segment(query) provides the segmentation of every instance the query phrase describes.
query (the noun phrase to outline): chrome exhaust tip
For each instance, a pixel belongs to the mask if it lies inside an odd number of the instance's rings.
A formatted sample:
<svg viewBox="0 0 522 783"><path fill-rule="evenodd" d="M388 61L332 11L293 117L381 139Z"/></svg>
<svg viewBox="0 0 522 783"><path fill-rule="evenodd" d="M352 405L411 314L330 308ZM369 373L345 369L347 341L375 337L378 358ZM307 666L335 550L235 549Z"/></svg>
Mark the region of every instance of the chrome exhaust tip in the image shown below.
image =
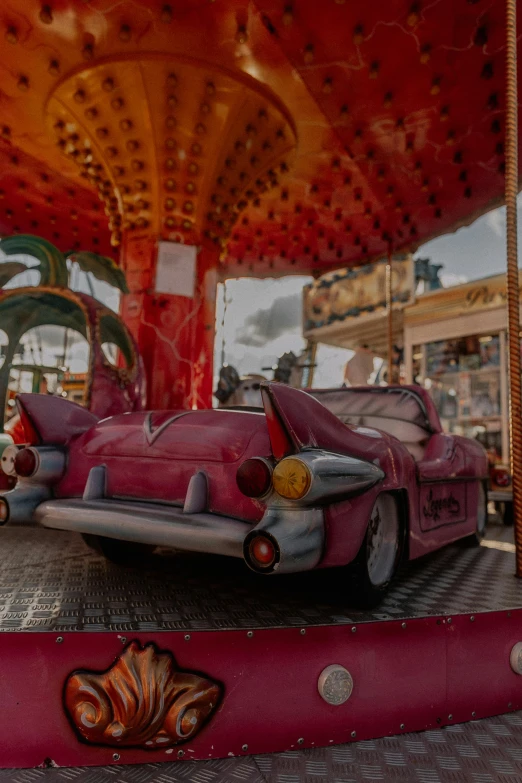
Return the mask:
<svg viewBox="0 0 522 783"><path fill-rule="evenodd" d="M46 487L41 485L34 485L20 480L14 489L0 496L0 525L11 524L26 524L34 522L34 513L41 502L50 498L51 494L50 490Z"/></svg>

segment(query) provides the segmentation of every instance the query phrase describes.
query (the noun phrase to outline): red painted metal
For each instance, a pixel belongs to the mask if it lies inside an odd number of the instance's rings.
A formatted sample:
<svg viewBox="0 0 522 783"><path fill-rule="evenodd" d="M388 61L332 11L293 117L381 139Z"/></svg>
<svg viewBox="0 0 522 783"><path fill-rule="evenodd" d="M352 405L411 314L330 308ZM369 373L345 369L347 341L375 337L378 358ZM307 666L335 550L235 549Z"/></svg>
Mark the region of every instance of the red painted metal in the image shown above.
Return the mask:
<svg viewBox="0 0 522 783"><path fill-rule="evenodd" d="M206 408L212 405L212 378L216 284L215 254L202 247L198 254L195 299L155 292L157 242L147 236L125 238L123 264L130 293L122 297L121 311L123 319L136 340L144 361L149 391L148 406L156 409L181 408Z"/></svg>
<svg viewBox="0 0 522 783"><path fill-rule="evenodd" d="M51 443L55 445L65 445L73 438L87 431L97 423L98 417L94 415L88 410L77 404L59 397L35 394L22 394L17 398L19 402L18 407L26 436L26 443L33 445Z"/></svg>
<svg viewBox="0 0 522 783"><path fill-rule="evenodd" d="M245 755L333 744L421 730L522 708L522 678L511 671L508 653L521 636L522 610L450 617L425 617L408 620L306 628L303 634L299 628L230 631L139 633L134 637L142 644L153 642L159 648L171 651L180 669L201 673L224 686L224 699L208 725L189 744L178 746L186 760ZM140 763L177 759L178 749L148 751L128 748L90 746L78 741L63 709L63 687L68 676L77 668L105 671L121 653L127 640L117 633L74 632L61 634L28 632L0 634L1 675L3 708L0 714L0 766L5 767L29 767L51 762L61 765L101 765L111 763ZM317 683L321 670L334 662L347 668L355 681L352 697L342 706L327 705L318 694Z"/></svg>

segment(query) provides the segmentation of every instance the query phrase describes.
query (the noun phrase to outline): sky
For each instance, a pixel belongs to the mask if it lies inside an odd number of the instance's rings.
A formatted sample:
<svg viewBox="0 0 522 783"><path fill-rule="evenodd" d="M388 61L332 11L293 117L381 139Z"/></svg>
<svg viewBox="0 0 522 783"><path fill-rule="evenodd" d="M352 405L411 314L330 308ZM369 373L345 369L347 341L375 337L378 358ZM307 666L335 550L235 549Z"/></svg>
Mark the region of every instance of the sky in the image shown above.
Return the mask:
<svg viewBox="0 0 522 783"><path fill-rule="evenodd" d="M275 364L278 356L287 351L298 353L306 345L301 335L301 306L302 288L313 278L301 276L291 276L286 278L259 280L248 278L226 281L227 304L223 326L224 296L224 285L219 285L216 318L215 368L216 376L221 365L223 342L225 362L234 365L240 374L260 373L272 378L269 368ZM505 271L505 208L493 211L480 218L470 226L434 240L420 247L415 256L428 257L436 264L443 264L442 277L444 285L452 285ZM343 366L351 355L350 351L327 346L319 346L314 386L335 386L341 383ZM46 364L54 364L57 356L63 352L63 338L57 329L46 328L39 343L29 335L29 349ZM67 362L72 372L85 372L87 355L85 342L70 335ZM91 280L96 296L114 309L118 309L119 293L101 281ZM89 294L90 290L86 275L76 268L73 274L73 287ZM11 281L10 287L37 283L38 275L34 272L27 272ZM519 225L522 225L522 198L519 198ZM0 328L0 345L6 342Z"/></svg>

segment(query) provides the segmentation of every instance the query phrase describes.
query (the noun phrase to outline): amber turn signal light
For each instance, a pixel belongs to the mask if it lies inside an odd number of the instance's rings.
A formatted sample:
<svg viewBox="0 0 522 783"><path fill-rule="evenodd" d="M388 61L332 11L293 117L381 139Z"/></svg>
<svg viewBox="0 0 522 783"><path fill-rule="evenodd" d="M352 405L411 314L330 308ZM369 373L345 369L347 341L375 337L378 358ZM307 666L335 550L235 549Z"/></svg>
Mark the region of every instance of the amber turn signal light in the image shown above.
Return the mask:
<svg viewBox="0 0 522 783"><path fill-rule="evenodd" d="M265 460L261 458L250 458L241 464L237 470L236 479L237 485L241 492L248 497L255 498L265 495L271 487L272 477L272 472L270 464Z"/></svg>
<svg viewBox="0 0 522 783"><path fill-rule="evenodd" d="M274 489L281 497L292 500L300 499L305 496L311 486L312 478L310 470L306 464L298 458L289 457L282 460L274 469L272 478Z"/></svg>

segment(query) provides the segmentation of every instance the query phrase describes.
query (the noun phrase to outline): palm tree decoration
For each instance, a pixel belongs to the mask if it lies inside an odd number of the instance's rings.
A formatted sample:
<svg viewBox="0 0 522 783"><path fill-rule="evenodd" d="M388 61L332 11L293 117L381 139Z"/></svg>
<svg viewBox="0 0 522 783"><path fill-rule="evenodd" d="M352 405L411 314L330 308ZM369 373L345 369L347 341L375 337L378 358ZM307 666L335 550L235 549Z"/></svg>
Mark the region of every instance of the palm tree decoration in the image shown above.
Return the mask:
<svg viewBox="0 0 522 783"><path fill-rule="evenodd" d="M112 259L86 251L71 251L63 253L54 245L45 239L31 235L15 235L0 240L0 250L7 256L29 255L37 259L40 264L31 267L19 260L7 260L0 264L0 290L6 286L15 276L30 269L38 271L40 276L39 284L33 289L50 288L57 289L57 293L64 289L70 289L71 281L72 264L76 263L83 272L90 273L96 278L117 288L124 293L129 293L124 274ZM3 430L3 414L9 379L9 375L15 352L22 335L28 328L21 310L11 322L11 327L4 323L9 339L0 368L0 434ZM39 298L31 298L26 304L26 311L36 317L34 308L39 306ZM87 278L91 295L96 299L89 275ZM64 361L66 352L68 330L66 325L64 348ZM67 260L71 262L69 271ZM56 325L63 325L56 320Z"/></svg>
<svg viewBox="0 0 522 783"><path fill-rule="evenodd" d="M0 289L4 287L9 281L17 275L27 270L28 267L22 262L10 261L12 262L5 262L0 265Z"/></svg>
<svg viewBox="0 0 522 783"><path fill-rule="evenodd" d="M0 248L7 256L20 255L29 255L37 259L40 263L35 267L29 267L21 262L7 262L0 265L0 288L5 286L8 282L18 274L30 268L35 269L40 273L40 286L49 286L65 288L69 287L69 271L67 267L67 259L78 264L81 270L117 288L124 293L128 293L125 277L122 271L112 259L88 251L69 251L64 254L53 244L42 238L31 235L16 235L0 240Z"/></svg>

